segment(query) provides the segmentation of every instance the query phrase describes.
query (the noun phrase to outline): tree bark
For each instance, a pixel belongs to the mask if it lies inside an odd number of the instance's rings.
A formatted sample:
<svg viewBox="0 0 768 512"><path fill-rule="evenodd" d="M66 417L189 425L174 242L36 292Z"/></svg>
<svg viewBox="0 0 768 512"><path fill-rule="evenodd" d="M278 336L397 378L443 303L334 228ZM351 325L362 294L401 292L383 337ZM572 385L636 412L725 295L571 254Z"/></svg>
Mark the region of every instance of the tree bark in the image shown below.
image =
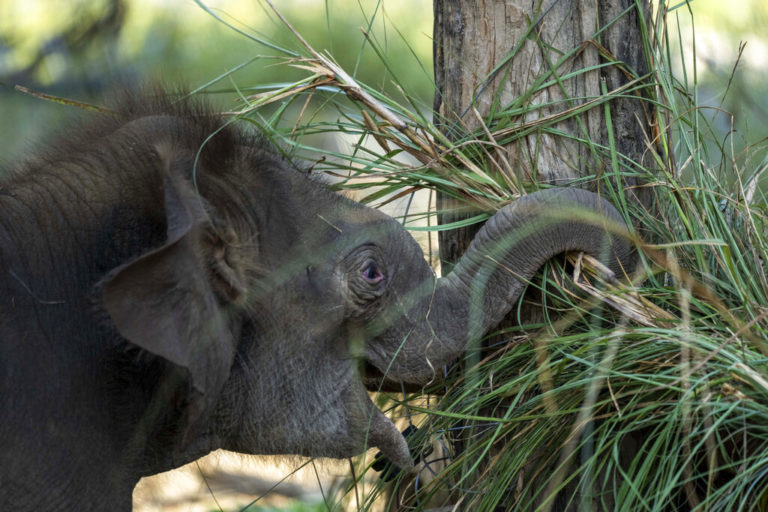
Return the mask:
<svg viewBox="0 0 768 512"><path fill-rule="evenodd" d="M449 139L455 140L475 131L483 139L490 113L517 100L522 108L517 118L495 119L490 123L517 125L560 114L610 92L647 73L642 32L649 11L646 1L618 0L598 0L590 2L548 0L532 2L493 0L470 1L456 0L434 0L434 70L436 89L434 100L435 122ZM513 182L565 185L581 177L616 171L607 153L599 153L576 139L589 140L598 146L609 147L612 143L618 152L635 162L642 162L647 142L652 140L647 102L628 96L608 102L613 133L609 133L603 104L590 108L577 116L558 121L553 130L537 130L496 150L496 162L505 162L504 169ZM468 246L480 225L438 233L442 273L446 275ZM445 224L467 218L476 213L470 205L439 193L437 197L438 223ZM540 318L541 305L531 306L539 298L528 296L521 320L528 324ZM537 85L542 76L552 71L560 79L546 89ZM646 199L633 191L626 194L642 204ZM628 189L633 183L615 183ZM518 322L508 319L501 327ZM580 49L568 58L563 58L574 49Z"/></svg>
<svg viewBox="0 0 768 512"><path fill-rule="evenodd" d="M562 77L575 70L591 68L603 62L598 51L602 46L617 61L624 63L624 68L615 65L580 73L536 93L524 102L530 109L518 118L504 121L520 124L556 114L600 96L603 81L607 92L614 90L628 82L625 70L632 70L638 77L646 74L639 9L645 2L606 0L587 2L549 0L541 2L434 0L434 70L436 89L434 105L438 123L449 138L482 128L476 112L484 119L490 114L494 100L503 106L526 94L539 77L548 71L566 54L576 48L582 49L555 70L557 76ZM570 138L545 132L535 132L504 147L509 174L521 181L564 185L577 178L609 170L612 162L597 157L588 146ZM615 144L618 152L640 163L650 132L649 118L642 100L626 98L610 102ZM557 124L555 129L607 147L610 143L603 107L597 107ZM444 275L465 250L479 226L439 232L440 252ZM440 224L467 218L472 207L441 194L436 198ZM617 18L616 22L596 37L597 30ZM498 69L505 59L514 51L514 56Z"/></svg>

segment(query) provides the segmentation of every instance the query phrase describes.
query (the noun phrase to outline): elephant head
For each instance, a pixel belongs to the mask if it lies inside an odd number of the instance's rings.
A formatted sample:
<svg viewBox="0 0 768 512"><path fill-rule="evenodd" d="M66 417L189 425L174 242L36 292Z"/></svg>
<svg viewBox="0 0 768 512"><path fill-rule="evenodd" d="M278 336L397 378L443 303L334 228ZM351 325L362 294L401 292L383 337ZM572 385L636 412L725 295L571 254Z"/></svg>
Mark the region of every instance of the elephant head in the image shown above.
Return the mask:
<svg viewBox="0 0 768 512"><path fill-rule="evenodd" d="M0 196L1 286L6 292L0 311L3 358L37 383L28 389L3 384L1 399L33 404L7 421L0 461L4 467L18 467L19 481L58 481L49 458L22 455L27 452L52 454L76 451L91 490L100 482L113 490L144 475L172 468L220 447L244 453L347 457L376 446L402 468L412 464L405 440L391 421L372 404L363 381L366 375L397 382L423 384L507 314L539 267L552 256L567 251L584 251L604 261L619 275L629 259L630 245L610 231L623 222L614 207L588 191L556 189L529 194L490 217L454 271L437 279L412 236L392 218L331 192L323 183L291 168L267 144L228 125L202 107L160 98L128 99L116 108L120 114L97 122L17 170L1 186L14 194ZM35 435L43 424L57 436ZM62 301L39 301L38 297L61 297ZM71 468L74 458L61 456Z"/></svg>
<svg viewBox="0 0 768 512"><path fill-rule="evenodd" d="M437 279L415 240L399 222L373 209L348 200L273 160L266 165L261 169L244 164L238 179L228 178L225 185L236 182L249 197L239 203L230 195L225 203L207 190L204 166L198 172L199 195L169 174L164 183L168 238L165 245L134 260L106 280L105 304L120 333L133 343L186 368L199 395L190 422L213 409L211 424L223 447L242 452L345 457L375 446L404 468L412 464L405 440L390 420L370 402L364 383L366 378L424 385L435 377L443 366L461 355L471 340L477 340L492 328L512 309L527 283L546 260L565 251L584 251L606 263L619 276L631 253L625 240L609 233L623 222L616 210L593 193L576 189L553 189L527 195L496 213L479 232L467 252L451 273ZM169 300L168 292L178 291L180 301ZM266 204L271 217L262 218ZM268 191L272 198L254 190Z"/></svg>

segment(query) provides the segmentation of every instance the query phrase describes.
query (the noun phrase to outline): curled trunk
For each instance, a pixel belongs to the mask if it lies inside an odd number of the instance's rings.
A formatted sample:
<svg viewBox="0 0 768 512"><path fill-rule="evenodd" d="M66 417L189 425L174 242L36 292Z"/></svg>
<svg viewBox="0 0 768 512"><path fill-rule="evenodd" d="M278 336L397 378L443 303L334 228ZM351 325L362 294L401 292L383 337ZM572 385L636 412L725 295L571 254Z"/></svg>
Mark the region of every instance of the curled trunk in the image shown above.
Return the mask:
<svg viewBox="0 0 768 512"><path fill-rule="evenodd" d="M614 207L594 193L579 189L551 189L527 195L496 213L481 229L462 258L450 274L435 281L432 293L423 298L408 315L413 320L417 318L427 319L412 327L402 349L390 364L387 373L389 379L418 383L428 382L439 368L461 355L469 343L479 339L502 320L519 299L526 285L545 262L554 256L568 251L582 251L601 261L618 276L629 273L632 249L625 236L625 223Z"/></svg>

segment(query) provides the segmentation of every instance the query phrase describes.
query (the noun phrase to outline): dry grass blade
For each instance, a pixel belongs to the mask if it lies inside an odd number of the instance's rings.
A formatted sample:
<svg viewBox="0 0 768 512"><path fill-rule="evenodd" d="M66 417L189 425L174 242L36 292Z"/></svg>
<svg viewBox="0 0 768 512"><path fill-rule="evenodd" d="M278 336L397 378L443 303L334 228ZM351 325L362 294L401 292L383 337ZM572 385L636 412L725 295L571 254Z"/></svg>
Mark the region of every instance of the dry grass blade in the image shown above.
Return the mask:
<svg viewBox="0 0 768 512"><path fill-rule="evenodd" d="M115 113L112 110L99 106L84 102L52 95L33 90L20 85L15 85L14 89L25 94L39 98L48 101L78 108L84 110L92 111L111 115Z"/></svg>
<svg viewBox="0 0 768 512"><path fill-rule="evenodd" d="M613 307L623 315L642 325L651 326L662 325L670 328L674 327L676 319L672 314L653 303L632 287L617 284L614 279L605 279L611 273L601 262L586 254L580 253L575 259L571 258L574 269L573 280L577 287L588 294ZM582 274L583 263L598 272L591 271L589 276Z"/></svg>

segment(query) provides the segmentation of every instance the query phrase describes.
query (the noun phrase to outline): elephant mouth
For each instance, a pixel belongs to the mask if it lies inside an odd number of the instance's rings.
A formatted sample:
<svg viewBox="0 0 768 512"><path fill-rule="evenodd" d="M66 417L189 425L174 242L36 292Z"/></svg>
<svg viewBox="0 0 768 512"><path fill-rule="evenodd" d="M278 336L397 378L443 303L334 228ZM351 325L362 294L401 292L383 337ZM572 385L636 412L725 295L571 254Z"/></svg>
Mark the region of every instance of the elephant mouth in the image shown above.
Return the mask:
<svg viewBox="0 0 768 512"><path fill-rule="evenodd" d="M378 392L409 393L414 393L423 391L423 386L413 383L405 382L387 378L384 373L375 365L366 359L362 363L360 372L365 386L369 391Z"/></svg>
<svg viewBox="0 0 768 512"><path fill-rule="evenodd" d="M387 379L382 371L372 363L366 359L363 359L361 366L361 375L366 388L371 391L390 391L395 392L400 390L400 383Z"/></svg>

